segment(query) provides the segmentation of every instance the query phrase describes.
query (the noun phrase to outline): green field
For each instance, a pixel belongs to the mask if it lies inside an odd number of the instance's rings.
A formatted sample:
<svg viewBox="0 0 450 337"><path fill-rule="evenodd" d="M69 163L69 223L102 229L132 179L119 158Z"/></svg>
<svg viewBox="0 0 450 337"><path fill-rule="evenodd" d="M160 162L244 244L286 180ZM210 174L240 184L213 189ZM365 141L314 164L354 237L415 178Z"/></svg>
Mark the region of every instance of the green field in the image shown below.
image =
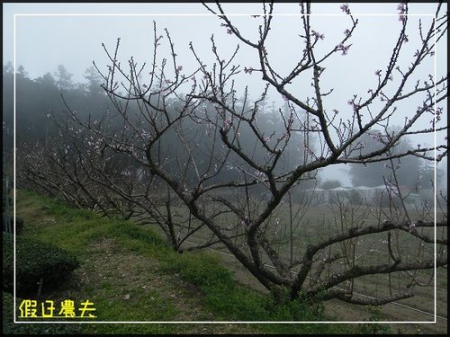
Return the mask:
<svg viewBox="0 0 450 337"><path fill-rule="evenodd" d="M102 218L89 211L72 209L59 202L24 191L18 191L17 214L26 221L24 235L53 243L77 255L81 261L81 268L75 271L72 282L59 291L42 298L60 300L70 297L80 301L88 298L96 304L100 320L113 321L230 321L307 320L316 319L320 321L383 320L392 320L398 312L398 308L377 311L366 307L356 307L332 301L325 303L325 316L315 318L307 308L290 309L272 305L268 294L260 291L260 287L237 262L218 246L210 247L223 252L219 253L198 252L179 254L172 250L153 229L154 225L137 226L129 222ZM69 324L78 333L232 333L354 334L385 331L386 325L318 324L283 325L277 324L112 324ZM313 220L330 219L329 213L316 209L311 215L305 214L294 233L300 248L306 236L310 241L317 237L312 227ZM390 332L412 332L439 333L446 330L446 324L405 325L389 327ZM438 274L439 315L446 315L446 272ZM423 293L418 292L409 305L426 309L432 297L428 287L423 287ZM374 286L381 295L386 289L381 286L387 282L384 278L366 280L362 282L361 289L373 295ZM429 316L416 318L413 312L402 310L405 320L430 320ZM334 224L329 221L319 221L321 230L335 230ZM291 246L280 243L279 248L289 259ZM13 326L14 331L27 332L30 325ZM4 308L4 320L10 317L12 307ZM174 215L182 219L185 215L181 207ZM200 240L209 233L201 230L196 233ZM276 217L288 217L281 210ZM232 271L230 279L224 265ZM293 312L301 315L295 318L291 316ZM375 260L371 255L364 261ZM55 329L63 326L55 324ZM188 241L195 240L193 235Z"/></svg>

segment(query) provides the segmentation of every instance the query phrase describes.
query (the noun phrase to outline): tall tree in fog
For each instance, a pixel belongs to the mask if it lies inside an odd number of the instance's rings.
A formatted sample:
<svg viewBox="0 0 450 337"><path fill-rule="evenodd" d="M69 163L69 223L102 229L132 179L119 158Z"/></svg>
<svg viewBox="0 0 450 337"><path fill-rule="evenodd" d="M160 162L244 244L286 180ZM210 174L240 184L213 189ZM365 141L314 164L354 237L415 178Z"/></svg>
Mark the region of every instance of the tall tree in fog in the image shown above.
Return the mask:
<svg viewBox="0 0 450 337"><path fill-rule="evenodd" d="M3 66L2 81L2 93L3 97L2 104L2 109L3 121L2 128L3 138L2 136L3 144L3 162L4 172L8 171L12 172L13 146L13 111L14 97L13 92L14 70L12 65L13 64L9 63Z"/></svg>
<svg viewBox="0 0 450 337"><path fill-rule="evenodd" d="M55 72L56 82L59 89L64 90L69 90L73 88L74 86L73 79L72 81L73 74L69 73L65 66L63 65L58 65L57 71Z"/></svg>
<svg viewBox="0 0 450 337"><path fill-rule="evenodd" d="M366 186L371 187L384 185L386 180L389 180L392 173L386 161L373 162L369 165L363 163L351 164L349 172L353 186ZM419 180L419 169L421 158L413 156L407 156L394 159L396 169L399 176L399 183L406 186L411 189L415 188ZM380 137L383 137L383 133L379 130L374 130L363 135L360 139L361 149L361 154L365 154L379 150L384 144L380 141ZM393 148L391 154L404 153L415 150L407 137ZM389 155L385 153L375 158L383 159Z"/></svg>
<svg viewBox="0 0 450 337"><path fill-rule="evenodd" d="M109 101L101 85L101 77L93 66L87 69L85 75L87 83L75 83L71 80L72 76L64 66L60 65L56 73L56 78L49 72L33 79L29 77L28 73L23 66L19 66L16 73L16 87L17 93L16 108L16 135L18 144L28 141L44 140L45 137L55 134L56 127L48 122L48 115L52 112L58 113L66 108L66 102L84 118L90 115L94 118L98 118L109 106ZM13 111L14 70L11 63L3 67L3 109L4 147L7 151L12 148Z"/></svg>
<svg viewBox="0 0 450 337"><path fill-rule="evenodd" d="M84 78L87 80L87 84L86 88L90 95L95 96L104 96L105 92L102 88L102 78L94 66L92 66L85 70Z"/></svg>

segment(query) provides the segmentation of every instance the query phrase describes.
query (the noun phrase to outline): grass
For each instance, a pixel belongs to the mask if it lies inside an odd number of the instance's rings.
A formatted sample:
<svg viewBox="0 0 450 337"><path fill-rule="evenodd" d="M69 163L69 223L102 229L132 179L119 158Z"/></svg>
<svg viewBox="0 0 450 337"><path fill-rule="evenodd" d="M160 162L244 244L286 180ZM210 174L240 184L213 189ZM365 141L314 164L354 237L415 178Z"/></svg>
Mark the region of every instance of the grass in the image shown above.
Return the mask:
<svg viewBox="0 0 450 337"><path fill-rule="evenodd" d="M88 299L95 304L97 320L110 322L139 321L153 322L162 321L182 322L195 321L284 321L321 319L320 315L316 316L308 305L300 303L277 304L270 295L260 293L236 281L232 272L222 266L220 256L204 252L178 254L171 249L156 232L129 222L105 219L85 210L73 209L57 201L37 195L28 191L18 191L17 215L25 219L23 235L52 243L75 254L79 258L81 266L74 273L69 283L56 292L35 298L39 301L53 300L56 305L66 299L73 299L77 304ZM214 333L241 334L245 333L330 334L352 334L362 332L362 327L330 324L169 324L158 323L144 324L115 323L99 324L13 324L6 318L7 332L47 333L53 329L62 333L93 334L137 334ZM4 317L13 318L11 301L4 304Z"/></svg>

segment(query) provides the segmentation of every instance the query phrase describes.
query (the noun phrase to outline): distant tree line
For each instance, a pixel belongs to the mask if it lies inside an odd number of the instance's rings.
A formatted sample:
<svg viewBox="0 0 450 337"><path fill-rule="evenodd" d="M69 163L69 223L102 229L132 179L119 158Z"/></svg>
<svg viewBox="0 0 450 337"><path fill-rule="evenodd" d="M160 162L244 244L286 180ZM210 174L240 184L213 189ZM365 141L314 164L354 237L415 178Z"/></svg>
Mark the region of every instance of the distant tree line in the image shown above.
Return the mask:
<svg viewBox="0 0 450 337"><path fill-rule="evenodd" d="M121 107L114 107L102 87L102 78L94 67L88 68L85 73L86 83L73 83L72 75L63 65L59 65L53 76L50 72L32 80L23 66L18 67L16 75L17 86L16 115L16 140L18 148L23 144L43 144L54 141L61 132L61 127L58 123L67 123L69 108L79 119L99 126L106 115L110 116L115 114L114 110ZM215 145L220 136L214 128L214 124L220 114L214 105L206 101L197 109L201 112L187 114L175 129L167 130L159 141L157 156L161 165L167 166L170 172L187 177L197 174L193 170L222 172L213 181L225 180L240 174L238 168L242 163L242 159L226 153L218 146L213 150L215 160L210 160L211 137ZM10 63L3 67L3 94L4 98L3 109L4 113L3 134L4 161L10 162L13 145L13 83L14 69ZM267 107L260 113L254 127L258 129L267 145L274 146L283 140L284 125L288 122L284 117L286 111L278 111L274 105ZM280 159L281 165L277 170L292 169L301 163L305 154L305 147L296 145L304 143L301 133L291 136L295 139L286 146ZM242 125L239 130L240 146L249 147L252 160L266 161L264 147L252 140L252 131L249 125ZM139 102L130 102L124 107L130 119L136 120L142 117ZM117 118L108 125L118 132L127 133L127 124ZM176 113L183 108L181 101L172 98L166 102L168 109ZM141 167L138 161L124 163L120 170L131 169L135 170ZM246 109L254 103L247 100L234 103L240 109ZM188 164L191 156L197 157L196 168ZM71 140L67 138L67 134L63 134L60 140L70 145ZM139 147L140 139L128 139L134 146ZM225 127L232 127L233 120L225 121ZM190 142L192 146L187 152L185 142ZM146 129L142 128L142 137L146 137ZM175 133L181 130L183 137L178 137ZM51 118L55 118L58 122L54 123ZM226 164L222 161L227 156ZM253 172L257 176L259 172Z"/></svg>
<svg viewBox="0 0 450 337"><path fill-rule="evenodd" d="M72 76L63 65L59 65L54 75L48 72L42 76L34 79L30 78L27 72L23 66L19 66L16 73L16 140L19 145L24 142L42 141L47 137L55 135L56 127L45 118L50 112L64 111L65 105L60 95L64 95L65 99L71 102L76 109L85 115L91 114L95 116L108 107L108 101L100 85L100 78L93 67L86 70L85 76L87 83L73 83ZM12 150L13 107L14 101L13 90L14 70L12 64L3 65L3 149L8 151Z"/></svg>
<svg viewBox="0 0 450 337"><path fill-rule="evenodd" d="M18 67L16 75L17 84L16 119L16 141L18 146L24 143L43 142L55 136L59 130L56 124L50 123L48 118L51 113L58 115L69 107L83 119L99 120L104 117L104 113L114 109L102 86L102 78L94 66L86 69L84 76L86 83L75 83L72 79L73 75L63 65L59 65L53 75L49 72L32 80L23 66ZM415 192L420 188L431 188L435 168L418 157L410 156L395 160L399 172L399 183ZM13 82L14 70L10 62L3 69L3 160L5 168L11 163L13 144ZM370 165L350 164L350 175L353 186L382 186L391 175L386 162L375 162ZM196 140L196 157L201 165L211 165L217 168L217 163L210 163L207 156L202 160L202 153L209 140L205 140L211 131L206 123L198 117L191 116L183 121L183 128L187 138ZM275 143L282 133L284 122L274 105L264 108L264 113L259 115L257 124L268 143ZM161 157L164 152L170 152L172 157L176 158L176 163L169 164L172 169L178 168L183 175L183 166L190 154L183 150L183 144L170 132L164 138L170 138L161 143ZM283 156L284 168L292 168L301 163L307 149L297 144L304 144L304 138L294 134L298 139L294 142L290 142ZM362 142L365 146L361 153L368 153L375 150L378 142L374 141L382 132L376 130L361 137ZM220 177L227 179L229 175L233 175L237 166L232 164L233 158L229 158L229 163L223 167ZM396 148L396 151L405 151L414 149L409 140L405 137ZM242 144L249 145L250 129L245 126L240 129ZM127 108L131 115L139 116L139 108L136 102L130 102ZM212 104L205 102L201 109L210 113L216 110ZM255 146L254 159L262 159L263 152L261 147ZM172 100L169 105L175 110L180 109L179 102ZM309 136L309 147L314 148L314 138ZM250 102L241 103L241 109L248 107ZM118 120L114 127L120 128L124 126ZM443 174L442 170L438 170L438 177ZM268 101L261 102L265 107Z"/></svg>

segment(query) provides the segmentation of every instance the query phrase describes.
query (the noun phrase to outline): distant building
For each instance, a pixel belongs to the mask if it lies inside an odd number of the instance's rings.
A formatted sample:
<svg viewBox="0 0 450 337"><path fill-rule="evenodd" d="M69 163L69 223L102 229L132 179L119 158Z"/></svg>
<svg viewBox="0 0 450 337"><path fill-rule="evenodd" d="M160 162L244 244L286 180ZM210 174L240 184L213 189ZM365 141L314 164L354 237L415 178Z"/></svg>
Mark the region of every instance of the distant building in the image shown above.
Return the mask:
<svg viewBox="0 0 450 337"><path fill-rule="evenodd" d="M380 205L385 206L392 202L399 203L400 199L398 192L393 186L379 185L381 186L369 187L365 186L351 187L339 187L331 189L320 189L322 188L309 189L305 191L307 199L311 201L312 204L317 205L331 203L341 201L357 204L367 204L376 206ZM430 199L430 191L426 191L426 193L421 195L415 193L411 193L409 188L401 185L400 190L401 195L405 202L406 207L409 209L420 209L423 207L424 197Z"/></svg>

